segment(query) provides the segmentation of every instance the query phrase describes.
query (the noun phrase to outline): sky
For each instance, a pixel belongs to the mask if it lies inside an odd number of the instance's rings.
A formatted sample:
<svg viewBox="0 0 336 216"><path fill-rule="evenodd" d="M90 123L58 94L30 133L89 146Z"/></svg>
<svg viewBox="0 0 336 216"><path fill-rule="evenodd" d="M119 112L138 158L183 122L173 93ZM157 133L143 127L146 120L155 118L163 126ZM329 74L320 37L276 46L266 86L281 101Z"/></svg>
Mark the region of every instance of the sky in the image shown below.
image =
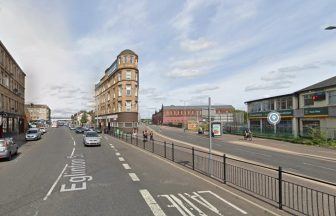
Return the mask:
<svg viewBox="0 0 336 216"><path fill-rule="evenodd" d="M41 103L49 105L52 110L52 116L69 116L77 111L94 109L94 85L103 75L106 68L110 66L122 50L131 49L139 55L139 109L142 118L147 118L163 105L187 105L206 104L209 96L214 104L229 104L238 109L246 109L244 102L253 99L290 93L336 75L336 31L324 31L325 26L336 25L336 0L295 0L287 1L265 0L128 0L120 1L100 0L0 0L0 39L26 74L26 103Z"/></svg>

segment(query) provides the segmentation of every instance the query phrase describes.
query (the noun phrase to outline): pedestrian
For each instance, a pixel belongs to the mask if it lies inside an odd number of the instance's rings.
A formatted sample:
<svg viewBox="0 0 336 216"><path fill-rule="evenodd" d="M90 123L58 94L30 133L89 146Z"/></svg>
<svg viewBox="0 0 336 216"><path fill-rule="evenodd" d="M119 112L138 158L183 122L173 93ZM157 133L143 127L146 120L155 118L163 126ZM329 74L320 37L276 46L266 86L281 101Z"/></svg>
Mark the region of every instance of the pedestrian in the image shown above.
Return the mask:
<svg viewBox="0 0 336 216"><path fill-rule="evenodd" d="M145 132L146 131L143 131L143 141L146 141L145 135L146 137Z"/></svg>
<svg viewBox="0 0 336 216"><path fill-rule="evenodd" d="M153 131L151 131L150 134L150 140L153 141L154 141L153 136Z"/></svg>

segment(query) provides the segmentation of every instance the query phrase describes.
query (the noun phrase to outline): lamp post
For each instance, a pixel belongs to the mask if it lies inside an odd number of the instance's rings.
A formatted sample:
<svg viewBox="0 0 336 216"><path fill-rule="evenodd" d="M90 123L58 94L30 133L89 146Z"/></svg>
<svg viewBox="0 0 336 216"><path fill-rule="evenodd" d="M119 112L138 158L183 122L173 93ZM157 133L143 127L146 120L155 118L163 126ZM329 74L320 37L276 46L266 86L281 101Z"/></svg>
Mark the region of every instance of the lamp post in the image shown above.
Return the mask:
<svg viewBox="0 0 336 216"><path fill-rule="evenodd" d="M211 97L209 97L208 100L208 120L209 126L208 124L209 134L209 163L208 163L209 165L208 170L209 168L208 172L211 177L212 164L211 159L212 161L212 136L211 119Z"/></svg>

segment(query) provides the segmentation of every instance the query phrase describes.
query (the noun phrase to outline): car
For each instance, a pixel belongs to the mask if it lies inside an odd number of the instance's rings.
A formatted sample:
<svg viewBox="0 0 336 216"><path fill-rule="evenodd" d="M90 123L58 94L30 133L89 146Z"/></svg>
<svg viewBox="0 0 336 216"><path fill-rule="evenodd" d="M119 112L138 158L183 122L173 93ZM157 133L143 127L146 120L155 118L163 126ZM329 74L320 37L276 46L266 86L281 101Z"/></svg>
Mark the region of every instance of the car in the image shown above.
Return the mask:
<svg viewBox="0 0 336 216"><path fill-rule="evenodd" d="M42 134L45 134L47 131L46 127L40 127L40 130Z"/></svg>
<svg viewBox="0 0 336 216"><path fill-rule="evenodd" d="M102 133L102 130L100 128L96 128L95 131L98 133Z"/></svg>
<svg viewBox="0 0 336 216"><path fill-rule="evenodd" d="M16 155L18 152L18 145L14 142L12 138L4 138L0 139L0 158L6 158L9 162L12 158L12 155Z"/></svg>
<svg viewBox="0 0 336 216"><path fill-rule="evenodd" d="M84 146L93 146L91 145L98 146L96 145L100 146L101 144L101 138L98 134L97 132L93 131L87 131L83 136L83 142Z"/></svg>
<svg viewBox="0 0 336 216"><path fill-rule="evenodd" d="M41 139L41 135L42 135L41 131L37 128L30 128L26 133L25 139L27 140L25 141L36 140Z"/></svg>
<svg viewBox="0 0 336 216"><path fill-rule="evenodd" d="M84 129L81 127L77 127L75 130L76 133L84 133Z"/></svg>
<svg viewBox="0 0 336 216"><path fill-rule="evenodd" d="M70 125L69 128L71 130L75 130L77 128L73 125Z"/></svg>

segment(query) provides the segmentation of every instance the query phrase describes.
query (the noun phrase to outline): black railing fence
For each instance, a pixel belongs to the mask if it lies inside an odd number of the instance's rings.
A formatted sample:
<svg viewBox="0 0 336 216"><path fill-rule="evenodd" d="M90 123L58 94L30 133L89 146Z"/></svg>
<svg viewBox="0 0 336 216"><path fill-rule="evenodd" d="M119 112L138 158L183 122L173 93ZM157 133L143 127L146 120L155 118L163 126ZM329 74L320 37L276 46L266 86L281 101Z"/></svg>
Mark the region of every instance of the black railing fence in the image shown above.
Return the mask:
<svg viewBox="0 0 336 216"><path fill-rule="evenodd" d="M281 167L276 168L246 161L225 155L214 154L191 147L182 146L164 141L152 140L147 140L127 134L121 134L114 133L110 134L131 144L194 170L235 188L252 196L276 206L290 213L298 215L309 215L336 216L336 184L282 170Z"/></svg>

